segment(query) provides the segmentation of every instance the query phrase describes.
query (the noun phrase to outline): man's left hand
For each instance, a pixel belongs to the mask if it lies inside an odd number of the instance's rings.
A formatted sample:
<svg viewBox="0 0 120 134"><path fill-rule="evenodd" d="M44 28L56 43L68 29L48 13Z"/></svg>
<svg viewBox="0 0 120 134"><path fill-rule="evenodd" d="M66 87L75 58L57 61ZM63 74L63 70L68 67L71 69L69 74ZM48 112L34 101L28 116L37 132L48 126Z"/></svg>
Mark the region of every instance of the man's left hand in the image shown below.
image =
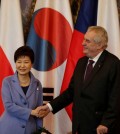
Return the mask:
<svg viewBox="0 0 120 134"><path fill-rule="evenodd" d="M97 127L97 134L107 134L108 132L108 128L106 126L100 125Z"/></svg>

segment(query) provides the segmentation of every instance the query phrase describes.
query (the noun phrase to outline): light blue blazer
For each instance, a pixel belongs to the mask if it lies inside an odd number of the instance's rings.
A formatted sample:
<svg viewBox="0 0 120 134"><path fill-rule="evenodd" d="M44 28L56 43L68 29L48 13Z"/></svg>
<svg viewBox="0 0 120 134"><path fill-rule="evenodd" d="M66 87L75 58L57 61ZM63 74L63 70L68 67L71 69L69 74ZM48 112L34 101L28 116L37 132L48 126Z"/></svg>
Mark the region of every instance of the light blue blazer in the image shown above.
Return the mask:
<svg viewBox="0 0 120 134"><path fill-rule="evenodd" d="M2 89L2 98L5 110L1 117L0 118L0 134L30 134L35 131L38 127L42 126L42 119L37 118L30 115L32 109L34 109L38 106L42 105L43 103L43 92L41 84L39 80L35 78L31 72L30 71L31 81L27 92L26 95L25 95L19 83L17 75L17 71L14 75L8 77L3 80Z"/></svg>

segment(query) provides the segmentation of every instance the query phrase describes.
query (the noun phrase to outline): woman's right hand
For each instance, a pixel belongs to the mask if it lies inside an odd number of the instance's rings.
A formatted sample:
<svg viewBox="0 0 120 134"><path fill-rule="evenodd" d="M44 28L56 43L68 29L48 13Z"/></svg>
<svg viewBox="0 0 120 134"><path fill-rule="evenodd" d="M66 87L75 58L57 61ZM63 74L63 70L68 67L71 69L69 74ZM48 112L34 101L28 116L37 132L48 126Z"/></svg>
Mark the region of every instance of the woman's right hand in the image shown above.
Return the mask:
<svg viewBox="0 0 120 134"><path fill-rule="evenodd" d="M39 117L39 107L37 107L37 108L31 111L31 115L34 116Z"/></svg>

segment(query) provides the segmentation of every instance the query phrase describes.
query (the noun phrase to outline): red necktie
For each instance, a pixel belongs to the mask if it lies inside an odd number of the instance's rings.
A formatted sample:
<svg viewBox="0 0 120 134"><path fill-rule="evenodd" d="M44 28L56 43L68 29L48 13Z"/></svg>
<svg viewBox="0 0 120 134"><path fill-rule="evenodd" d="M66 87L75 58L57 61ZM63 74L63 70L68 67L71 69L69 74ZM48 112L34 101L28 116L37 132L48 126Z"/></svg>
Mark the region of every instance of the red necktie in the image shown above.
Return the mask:
<svg viewBox="0 0 120 134"><path fill-rule="evenodd" d="M87 80L90 75L93 68L93 65L94 61L93 60L89 60L89 62L87 66L85 75L84 80Z"/></svg>

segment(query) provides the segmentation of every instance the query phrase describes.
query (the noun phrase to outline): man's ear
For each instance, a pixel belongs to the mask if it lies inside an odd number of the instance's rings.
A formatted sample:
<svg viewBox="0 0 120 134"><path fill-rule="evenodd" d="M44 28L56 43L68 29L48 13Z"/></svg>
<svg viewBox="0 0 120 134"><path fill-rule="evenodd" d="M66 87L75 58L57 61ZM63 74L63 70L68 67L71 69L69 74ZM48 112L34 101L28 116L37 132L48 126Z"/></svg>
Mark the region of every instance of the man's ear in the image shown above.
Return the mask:
<svg viewBox="0 0 120 134"><path fill-rule="evenodd" d="M103 45L100 41L100 43L97 43L97 48L98 50L103 49Z"/></svg>

